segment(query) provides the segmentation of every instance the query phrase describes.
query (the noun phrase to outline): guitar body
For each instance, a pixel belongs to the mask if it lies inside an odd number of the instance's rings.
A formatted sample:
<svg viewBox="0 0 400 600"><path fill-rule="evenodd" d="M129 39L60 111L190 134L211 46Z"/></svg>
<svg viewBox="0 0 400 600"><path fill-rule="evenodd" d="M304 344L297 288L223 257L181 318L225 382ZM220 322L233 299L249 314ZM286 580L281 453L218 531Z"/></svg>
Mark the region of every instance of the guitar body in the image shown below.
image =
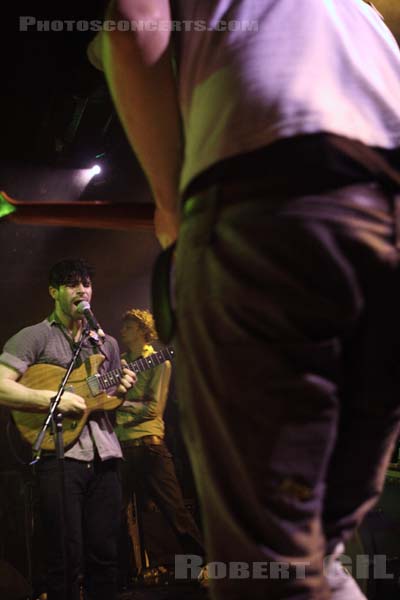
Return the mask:
<svg viewBox="0 0 400 600"><path fill-rule="evenodd" d="M97 373L100 366L104 360L104 356L97 354L91 356L78 368L71 373L67 383L66 389L84 398L87 407L83 413L71 416L63 415L63 435L64 445L66 449L76 441L85 425L91 413L95 411L116 409L122 403L123 399L107 395L106 391L100 391L94 396L88 384L87 378ZM58 366L46 364L38 364L30 367L18 382L31 389L43 389L57 391L66 369ZM39 413L13 410L12 415L17 428L24 440L33 445L48 413ZM48 429L43 440L42 450L55 451L55 441L52 432Z"/></svg>

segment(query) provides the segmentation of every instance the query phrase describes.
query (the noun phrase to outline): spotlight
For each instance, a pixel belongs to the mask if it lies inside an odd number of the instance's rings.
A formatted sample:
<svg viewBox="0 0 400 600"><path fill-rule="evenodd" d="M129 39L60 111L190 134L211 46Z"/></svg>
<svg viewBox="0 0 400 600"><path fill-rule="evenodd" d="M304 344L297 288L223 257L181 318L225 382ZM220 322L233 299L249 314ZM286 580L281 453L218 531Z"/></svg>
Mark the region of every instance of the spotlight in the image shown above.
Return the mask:
<svg viewBox="0 0 400 600"><path fill-rule="evenodd" d="M101 168L98 164L95 164L95 165L91 167L89 171L91 176L93 177L101 173L102 169Z"/></svg>

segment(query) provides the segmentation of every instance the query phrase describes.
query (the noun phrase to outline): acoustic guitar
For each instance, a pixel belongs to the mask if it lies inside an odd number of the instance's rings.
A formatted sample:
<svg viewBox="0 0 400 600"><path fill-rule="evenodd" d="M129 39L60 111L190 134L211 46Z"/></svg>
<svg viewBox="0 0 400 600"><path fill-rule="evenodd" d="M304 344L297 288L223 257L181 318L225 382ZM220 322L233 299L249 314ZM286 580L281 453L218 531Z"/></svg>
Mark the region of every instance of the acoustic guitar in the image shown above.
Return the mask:
<svg viewBox="0 0 400 600"><path fill-rule="evenodd" d="M99 375L98 371L105 357L99 354L93 354L80 367L72 371L66 389L84 398L86 405L84 412L79 415L63 415L63 437L65 449L69 447L77 440L91 413L96 411L113 410L119 407L123 402L123 398L107 395L107 390L118 385L122 375L122 369L115 369ZM38 364L30 366L18 382L31 389L47 389L57 391L66 369L58 366L47 364ZM20 434L24 440L33 445L44 423L43 413L12 410L13 419ZM157 366L174 357L174 351L171 346L152 354L145 358L142 357L128 364L128 368L137 374ZM48 429L43 439L42 450L55 451L55 440L52 432Z"/></svg>

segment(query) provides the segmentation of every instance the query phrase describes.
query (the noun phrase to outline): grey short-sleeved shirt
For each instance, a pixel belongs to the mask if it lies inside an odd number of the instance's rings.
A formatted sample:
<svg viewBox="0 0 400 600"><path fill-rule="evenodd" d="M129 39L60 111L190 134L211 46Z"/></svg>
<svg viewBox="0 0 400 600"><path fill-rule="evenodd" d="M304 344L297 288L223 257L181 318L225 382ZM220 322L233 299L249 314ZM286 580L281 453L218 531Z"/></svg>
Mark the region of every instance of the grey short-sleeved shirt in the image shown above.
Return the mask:
<svg viewBox="0 0 400 600"><path fill-rule="evenodd" d="M72 351L71 342L62 326L55 319L53 314L49 318L37 324L24 328L7 341L0 357L0 362L16 370L21 376L31 365L41 363L57 365L66 368L72 357ZM97 413L92 413L79 438L65 453L65 457L86 461L90 461L94 459L95 446L102 460L122 457L121 448L107 414L105 411ZM99 370L100 374L120 367L120 355L118 345L115 339L108 335L100 351L106 357ZM98 351L92 345L88 339L84 344L77 366L89 356Z"/></svg>

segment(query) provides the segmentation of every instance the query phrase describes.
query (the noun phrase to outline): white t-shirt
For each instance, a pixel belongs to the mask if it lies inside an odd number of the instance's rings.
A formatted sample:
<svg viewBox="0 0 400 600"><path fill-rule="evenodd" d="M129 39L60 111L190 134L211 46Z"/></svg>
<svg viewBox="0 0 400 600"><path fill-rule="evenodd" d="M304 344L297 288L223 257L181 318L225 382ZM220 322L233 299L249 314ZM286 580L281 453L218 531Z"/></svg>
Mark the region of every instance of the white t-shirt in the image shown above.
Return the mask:
<svg viewBox="0 0 400 600"><path fill-rule="evenodd" d="M361 0L179 0L175 27L181 27L179 58L179 92L185 132L185 157L181 180L182 192L194 177L221 160L266 146L279 139L301 134L312 134L324 131L360 141L368 145L390 149L400 146L400 52L395 39L374 9Z"/></svg>

